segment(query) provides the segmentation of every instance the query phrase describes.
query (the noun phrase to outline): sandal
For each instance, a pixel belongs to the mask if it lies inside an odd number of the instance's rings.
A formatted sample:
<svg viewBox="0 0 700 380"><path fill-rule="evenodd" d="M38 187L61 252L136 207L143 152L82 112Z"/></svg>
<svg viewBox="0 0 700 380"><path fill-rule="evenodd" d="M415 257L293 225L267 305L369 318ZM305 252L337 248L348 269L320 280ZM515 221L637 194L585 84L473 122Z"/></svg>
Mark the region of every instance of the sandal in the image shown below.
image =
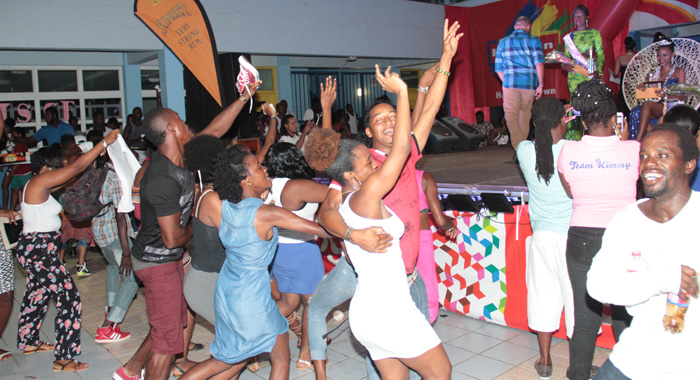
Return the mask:
<svg viewBox="0 0 700 380"><path fill-rule="evenodd" d="M289 329L290 329L296 334L298 339L297 344L297 348L301 347L301 342L302 330L301 321L299 320L297 315L295 311L294 310L287 318L288 323L289 321Z"/></svg>
<svg viewBox="0 0 700 380"><path fill-rule="evenodd" d="M78 372L84 370L88 368L88 364L79 362L74 359L69 359L65 364L61 364L54 361L53 368L53 372ZM70 368L65 368L72 364L74 365Z"/></svg>
<svg viewBox="0 0 700 380"><path fill-rule="evenodd" d="M312 365L311 361L300 359L298 359L296 364L296 368L300 370L313 369L313 365Z"/></svg>
<svg viewBox="0 0 700 380"><path fill-rule="evenodd" d="M188 360L186 359L181 359L181 360L173 362L173 368L171 372L172 377L177 378L181 377L188 370L184 370L179 366L181 366ZM176 371L180 372L178 373L174 372ZM195 365L198 363L194 363Z"/></svg>
<svg viewBox="0 0 700 380"><path fill-rule="evenodd" d="M259 356L254 356L256 357L251 358L246 365L246 367L250 372L255 373L259 370Z"/></svg>
<svg viewBox="0 0 700 380"><path fill-rule="evenodd" d="M39 341L39 342L38 346L34 347L27 348L23 351L24 355L31 355L35 353L42 352L53 351L54 349L54 345L45 342Z"/></svg>
<svg viewBox="0 0 700 380"><path fill-rule="evenodd" d="M12 353L8 351L6 351L0 350L1 354L0 352L0 361L4 361L8 360L13 357Z"/></svg>
<svg viewBox="0 0 700 380"><path fill-rule="evenodd" d="M201 343L190 343L189 348L189 352L195 352L204 349L204 345Z"/></svg>

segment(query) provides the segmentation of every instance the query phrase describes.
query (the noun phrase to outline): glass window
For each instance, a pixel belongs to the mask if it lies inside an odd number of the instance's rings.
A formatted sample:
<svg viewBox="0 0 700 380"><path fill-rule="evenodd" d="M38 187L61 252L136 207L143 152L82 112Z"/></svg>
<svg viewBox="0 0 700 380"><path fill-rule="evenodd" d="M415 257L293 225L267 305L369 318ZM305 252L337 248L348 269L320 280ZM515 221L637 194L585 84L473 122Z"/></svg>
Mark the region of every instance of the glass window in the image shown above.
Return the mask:
<svg viewBox="0 0 700 380"><path fill-rule="evenodd" d="M259 69L259 76L263 83L261 85L258 91L274 91L275 87L273 76L273 69Z"/></svg>
<svg viewBox="0 0 700 380"><path fill-rule="evenodd" d="M38 70L39 90L41 92L56 92L77 91L77 79L75 70Z"/></svg>
<svg viewBox="0 0 700 380"><path fill-rule="evenodd" d="M148 70L142 69L141 74L142 90L154 90L156 85L159 85L160 81L159 76L159 70Z"/></svg>
<svg viewBox="0 0 700 380"><path fill-rule="evenodd" d="M83 70L83 81L84 91L116 91L120 90L118 70Z"/></svg>
<svg viewBox="0 0 700 380"><path fill-rule="evenodd" d="M111 117L122 118L121 111L121 99L117 98L111 99L85 99L85 110L87 119L91 120L95 111L102 111L105 117L105 120L107 120Z"/></svg>
<svg viewBox="0 0 700 380"><path fill-rule="evenodd" d="M32 76L30 70L2 70L0 73L0 93L27 92L33 92L32 83Z"/></svg>

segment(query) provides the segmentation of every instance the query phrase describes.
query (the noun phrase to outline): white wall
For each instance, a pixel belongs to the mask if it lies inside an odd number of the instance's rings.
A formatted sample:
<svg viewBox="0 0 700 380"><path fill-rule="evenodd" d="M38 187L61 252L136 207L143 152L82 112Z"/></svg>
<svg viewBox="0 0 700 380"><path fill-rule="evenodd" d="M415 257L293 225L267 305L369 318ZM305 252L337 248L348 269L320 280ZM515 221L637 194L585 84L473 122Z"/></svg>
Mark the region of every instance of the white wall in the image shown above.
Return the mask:
<svg viewBox="0 0 700 380"><path fill-rule="evenodd" d="M386 57L410 59L434 59L440 56L444 7L403 0L262 0L201 0L212 24L219 52L242 52L275 55ZM162 48L161 42L133 15L133 0L0 0L0 32L4 37L0 43L0 49L39 50L79 50L120 51L157 50Z"/></svg>

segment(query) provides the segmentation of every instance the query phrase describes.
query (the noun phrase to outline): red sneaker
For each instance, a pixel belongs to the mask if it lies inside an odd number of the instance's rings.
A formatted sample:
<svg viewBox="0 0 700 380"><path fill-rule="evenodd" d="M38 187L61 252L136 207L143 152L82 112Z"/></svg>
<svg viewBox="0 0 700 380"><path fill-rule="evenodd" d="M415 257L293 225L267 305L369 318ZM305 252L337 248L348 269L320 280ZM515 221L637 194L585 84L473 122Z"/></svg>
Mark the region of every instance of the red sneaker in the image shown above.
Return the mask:
<svg viewBox="0 0 700 380"><path fill-rule="evenodd" d="M251 63L243 56L239 56L239 64L240 70L238 76L237 75L236 87L239 93L243 94L244 90L249 93L251 104L251 111L252 109L253 100L247 85L250 83L254 83L259 81L259 73Z"/></svg>
<svg viewBox="0 0 700 380"><path fill-rule="evenodd" d="M98 343L110 343L122 341L129 338L130 333L126 333L121 331L118 326L115 327L110 326L106 327L102 327L97 329L97 333L94 340Z"/></svg>
<svg viewBox="0 0 700 380"><path fill-rule="evenodd" d="M127 375L124 370L123 366L118 368L118 370L113 373L112 378L114 380L143 380L143 370L140 375L132 376Z"/></svg>

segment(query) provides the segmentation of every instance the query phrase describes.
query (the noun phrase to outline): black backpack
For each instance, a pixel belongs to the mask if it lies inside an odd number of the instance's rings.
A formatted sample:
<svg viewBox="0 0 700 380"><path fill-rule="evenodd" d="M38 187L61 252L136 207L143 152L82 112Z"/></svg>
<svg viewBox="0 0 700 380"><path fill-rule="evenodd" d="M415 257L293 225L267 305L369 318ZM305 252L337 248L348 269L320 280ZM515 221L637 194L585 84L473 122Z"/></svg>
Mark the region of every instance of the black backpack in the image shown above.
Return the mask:
<svg viewBox="0 0 700 380"><path fill-rule="evenodd" d="M103 167L96 169L89 167L75 183L66 190L63 201L63 209L65 214L71 219L75 221L88 221L100 213L105 206L98 200L109 169L108 167Z"/></svg>

